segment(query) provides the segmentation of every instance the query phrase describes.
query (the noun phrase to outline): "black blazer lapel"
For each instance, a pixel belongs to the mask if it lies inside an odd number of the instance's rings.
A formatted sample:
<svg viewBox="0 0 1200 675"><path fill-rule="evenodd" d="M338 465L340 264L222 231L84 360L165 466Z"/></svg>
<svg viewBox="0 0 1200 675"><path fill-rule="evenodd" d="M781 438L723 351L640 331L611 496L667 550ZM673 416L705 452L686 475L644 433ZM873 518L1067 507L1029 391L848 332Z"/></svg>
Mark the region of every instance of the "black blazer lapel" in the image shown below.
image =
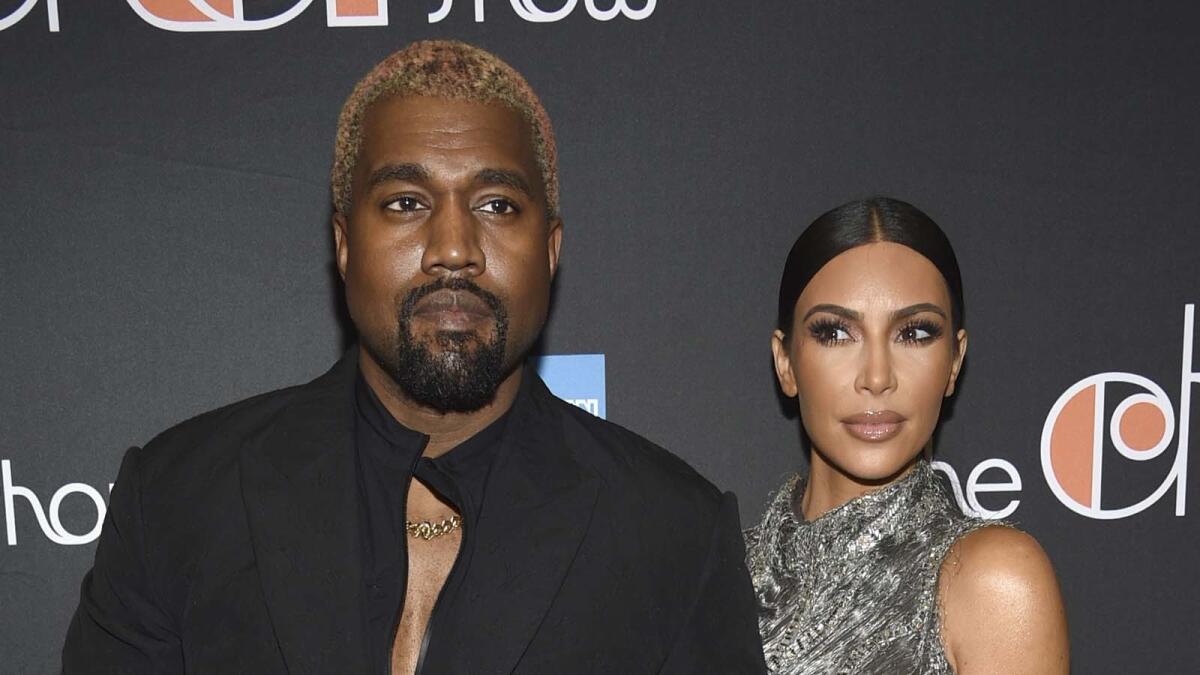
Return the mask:
<svg viewBox="0 0 1200 675"><path fill-rule="evenodd" d="M511 673L534 636L571 567L590 524L599 490L598 480L574 459L564 443L560 405L537 376L529 372L508 426L499 457L491 475L478 523L474 559L454 606L455 616L447 622L445 634L433 634L426 672L483 673Z"/></svg>
<svg viewBox="0 0 1200 675"><path fill-rule="evenodd" d="M297 390L295 397L261 436L246 441L241 456L243 494L261 583L279 647L292 675L366 672L366 647L361 607L361 563L354 450L353 384L358 362L353 351L322 377Z"/></svg>

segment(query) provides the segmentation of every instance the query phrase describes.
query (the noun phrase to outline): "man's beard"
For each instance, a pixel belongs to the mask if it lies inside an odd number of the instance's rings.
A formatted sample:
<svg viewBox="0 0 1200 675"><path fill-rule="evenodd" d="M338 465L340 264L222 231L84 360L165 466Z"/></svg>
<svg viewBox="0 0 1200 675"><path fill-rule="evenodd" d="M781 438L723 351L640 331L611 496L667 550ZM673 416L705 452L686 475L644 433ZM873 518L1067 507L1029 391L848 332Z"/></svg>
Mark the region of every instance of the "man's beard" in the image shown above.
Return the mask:
<svg viewBox="0 0 1200 675"><path fill-rule="evenodd" d="M412 289L398 305L398 329L395 344L380 351L364 339L369 352L405 395L418 404L442 412L474 412L492 401L508 370L505 358L507 342L508 320L506 309L500 299L468 279L451 278L438 280ZM484 342L475 331L436 331L430 340L418 341L412 330L413 315L418 302L440 289L471 293L487 304L495 318L494 333L490 341ZM430 341L434 342L437 350L431 349Z"/></svg>

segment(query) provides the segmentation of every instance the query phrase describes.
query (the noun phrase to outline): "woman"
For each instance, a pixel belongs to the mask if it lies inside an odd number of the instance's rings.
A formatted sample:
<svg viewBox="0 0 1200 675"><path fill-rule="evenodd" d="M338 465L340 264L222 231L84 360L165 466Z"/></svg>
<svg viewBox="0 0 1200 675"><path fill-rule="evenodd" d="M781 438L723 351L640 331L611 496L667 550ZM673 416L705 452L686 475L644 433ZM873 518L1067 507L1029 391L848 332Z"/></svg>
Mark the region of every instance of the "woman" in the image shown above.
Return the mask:
<svg viewBox="0 0 1200 675"><path fill-rule="evenodd" d="M810 447L809 476L792 478L776 496L760 524L747 533L748 562L760 601L760 628L770 671L782 675L842 673L1006 673L1068 673L1068 650L1065 616L1053 570L1035 539L1013 528L963 516L936 480L926 458L943 399L953 393L967 347L960 274L951 245L936 223L915 207L895 199L878 198L847 203L817 218L799 238L788 256L780 288L778 326L771 339L776 374L783 393L795 398Z"/></svg>

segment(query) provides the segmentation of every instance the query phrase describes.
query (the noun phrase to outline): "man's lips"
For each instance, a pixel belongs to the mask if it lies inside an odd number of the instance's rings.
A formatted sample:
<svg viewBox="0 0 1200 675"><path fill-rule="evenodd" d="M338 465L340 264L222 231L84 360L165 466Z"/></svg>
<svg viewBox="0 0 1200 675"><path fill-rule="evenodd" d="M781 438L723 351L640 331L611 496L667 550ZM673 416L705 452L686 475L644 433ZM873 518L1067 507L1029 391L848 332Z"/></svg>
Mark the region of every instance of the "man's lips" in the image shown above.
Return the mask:
<svg viewBox="0 0 1200 675"><path fill-rule="evenodd" d="M413 317L436 324L439 328L449 330L466 329L480 321L494 319L494 313L486 302L469 291L445 289L433 292L418 302L413 311Z"/></svg>
<svg viewBox="0 0 1200 675"><path fill-rule="evenodd" d="M885 410L883 411L866 411L854 414L842 419L842 423L850 434L862 440L869 442L882 442L897 436L907 418L893 411Z"/></svg>

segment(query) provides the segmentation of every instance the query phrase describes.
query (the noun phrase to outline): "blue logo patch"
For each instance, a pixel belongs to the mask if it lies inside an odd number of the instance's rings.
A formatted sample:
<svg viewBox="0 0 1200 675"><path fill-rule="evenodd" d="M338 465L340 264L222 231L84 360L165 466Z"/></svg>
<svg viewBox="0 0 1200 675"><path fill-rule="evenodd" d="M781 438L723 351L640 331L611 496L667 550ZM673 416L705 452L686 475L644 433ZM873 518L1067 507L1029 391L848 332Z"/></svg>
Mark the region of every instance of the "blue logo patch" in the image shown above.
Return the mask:
<svg viewBox="0 0 1200 675"><path fill-rule="evenodd" d="M606 418L605 389L605 356L601 354L572 354L570 355L546 355L534 360L535 368L550 390L558 397L571 404L581 408L600 418Z"/></svg>

